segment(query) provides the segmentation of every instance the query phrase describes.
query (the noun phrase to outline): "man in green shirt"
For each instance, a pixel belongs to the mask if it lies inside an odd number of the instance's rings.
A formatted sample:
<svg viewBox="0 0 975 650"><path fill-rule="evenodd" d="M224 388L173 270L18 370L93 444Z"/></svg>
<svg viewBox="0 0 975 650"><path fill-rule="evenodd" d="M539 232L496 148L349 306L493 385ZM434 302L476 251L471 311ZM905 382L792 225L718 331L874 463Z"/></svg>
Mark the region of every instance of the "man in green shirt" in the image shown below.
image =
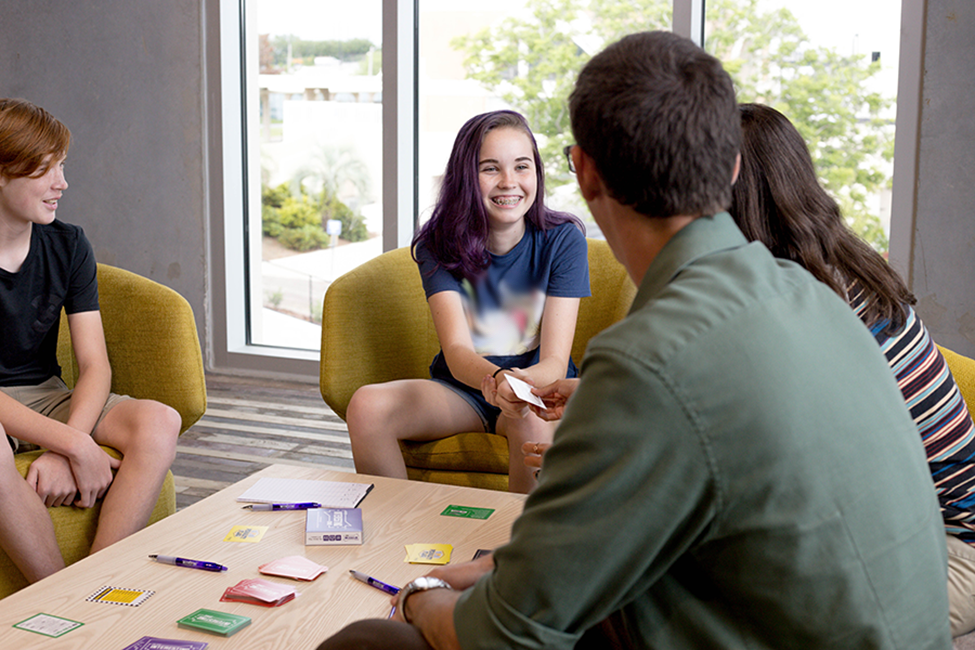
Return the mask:
<svg viewBox="0 0 975 650"><path fill-rule="evenodd" d="M511 541L485 560L438 570L402 589L394 622L359 622L324 643L321 647L548 648L810 648L943 649L950 648L943 527L921 444L888 365L870 335L843 301L796 264L775 259L761 244L748 244L725 210L738 165L739 123L733 86L719 62L689 41L664 31L631 35L594 57L581 72L569 104L577 144L570 152L582 194L611 247L640 289L628 317L589 342L579 381L545 459L540 481L513 528Z"/></svg>

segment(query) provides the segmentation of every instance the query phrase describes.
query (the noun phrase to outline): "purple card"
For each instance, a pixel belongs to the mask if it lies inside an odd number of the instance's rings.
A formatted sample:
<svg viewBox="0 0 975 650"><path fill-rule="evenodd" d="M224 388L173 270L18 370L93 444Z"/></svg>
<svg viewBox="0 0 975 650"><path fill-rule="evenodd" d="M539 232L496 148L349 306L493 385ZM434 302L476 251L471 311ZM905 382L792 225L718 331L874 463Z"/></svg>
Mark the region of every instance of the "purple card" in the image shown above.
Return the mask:
<svg viewBox="0 0 975 650"><path fill-rule="evenodd" d="M144 636L132 644L122 650L205 650L209 644L205 642L165 639L148 636Z"/></svg>

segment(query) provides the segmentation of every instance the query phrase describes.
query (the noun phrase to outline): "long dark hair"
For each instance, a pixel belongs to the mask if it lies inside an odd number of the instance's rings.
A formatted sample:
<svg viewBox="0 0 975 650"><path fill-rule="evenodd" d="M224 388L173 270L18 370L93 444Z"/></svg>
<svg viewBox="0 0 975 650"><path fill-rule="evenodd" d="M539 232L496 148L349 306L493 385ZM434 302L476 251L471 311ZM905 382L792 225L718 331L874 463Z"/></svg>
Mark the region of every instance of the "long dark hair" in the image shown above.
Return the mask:
<svg viewBox="0 0 975 650"><path fill-rule="evenodd" d="M514 128L526 134L531 142L537 179L536 196L525 217L535 228L544 231L567 221L575 222L584 232L581 222L571 214L550 210L544 206L544 169L535 139L524 117L511 110L500 110L478 115L467 121L457 134L446 168L436 205L431 217L413 238L414 260L416 244L423 242L438 263L456 276L473 280L481 276L490 263L487 245L489 222L482 198L478 176L478 161L482 142L489 132L498 128Z"/></svg>
<svg viewBox="0 0 975 650"><path fill-rule="evenodd" d="M863 291L867 302L863 318L869 327L885 320L884 334L893 334L903 326L907 318L906 304L913 305L917 300L883 257L852 232L844 222L838 205L820 185L805 141L789 120L776 110L762 104L740 104L739 109L742 122L741 171L733 189L731 214L747 238L764 243L775 256L799 263L848 302L854 294Z"/></svg>

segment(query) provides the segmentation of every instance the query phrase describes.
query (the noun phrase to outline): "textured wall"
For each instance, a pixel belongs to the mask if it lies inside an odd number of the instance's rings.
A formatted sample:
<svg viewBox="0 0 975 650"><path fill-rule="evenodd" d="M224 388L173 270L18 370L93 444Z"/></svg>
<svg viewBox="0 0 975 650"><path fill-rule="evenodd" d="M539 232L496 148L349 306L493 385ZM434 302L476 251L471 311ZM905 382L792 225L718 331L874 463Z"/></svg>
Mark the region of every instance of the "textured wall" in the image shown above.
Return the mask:
<svg viewBox="0 0 975 650"><path fill-rule="evenodd" d="M71 129L73 138L65 171L69 186L59 207L58 218L84 227L99 261L128 269L175 289L191 302L202 338L206 279L206 223L203 101L202 0L100 0L94 3L57 0L3 0L0 41L0 96L25 98L47 109Z"/></svg>
<svg viewBox="0 0 975 650"><path fill-rule="evenodd" d="M972 213L975 200L975 67L975 13L971 0L929 0L927 4L916 205L911 270L912 288L918 298L918 312L938 343L970 357L975 357L975 217Z"/></svg>

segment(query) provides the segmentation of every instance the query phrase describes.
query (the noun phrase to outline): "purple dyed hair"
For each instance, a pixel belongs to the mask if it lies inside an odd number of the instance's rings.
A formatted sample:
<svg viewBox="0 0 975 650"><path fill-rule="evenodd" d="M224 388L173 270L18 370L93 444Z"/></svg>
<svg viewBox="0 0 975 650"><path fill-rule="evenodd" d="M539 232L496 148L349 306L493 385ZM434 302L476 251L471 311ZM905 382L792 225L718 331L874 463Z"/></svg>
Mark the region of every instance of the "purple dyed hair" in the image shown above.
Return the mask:
<svg viewBox="0 0 975 650"><path fill-rule="evenodd" d="M431 217L414 237L412 244L414 250L419 243L424 243L438 263L456 276L473 280L481 276L489 265L490 259L486 246L489 232L489 220L483 203L478 176L478 161L482 142L489 132L498 128L515 128L526 134L531 142L537 178L536 198L526 213L526 218L535 228L544 231L568 221L574 222L584 232L584 227L579 219L571 214L550 210L544 206L544 171L537 144L525 118L515 111L500 110L478 115L467 121L458 132L448 161L435 208Z"/></svg>

